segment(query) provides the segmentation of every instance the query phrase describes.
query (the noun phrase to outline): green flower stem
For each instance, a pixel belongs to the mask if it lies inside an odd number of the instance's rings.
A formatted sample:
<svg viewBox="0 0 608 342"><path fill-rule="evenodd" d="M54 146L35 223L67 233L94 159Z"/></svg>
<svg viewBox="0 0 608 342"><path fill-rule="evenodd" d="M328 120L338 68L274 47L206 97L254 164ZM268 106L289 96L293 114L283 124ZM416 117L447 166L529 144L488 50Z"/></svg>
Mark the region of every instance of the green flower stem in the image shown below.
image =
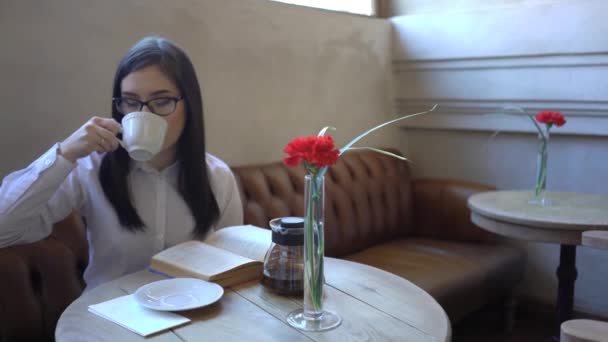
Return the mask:
<svg viewBox="0 0 608 342"><path fill-rule="evenodd" d="M313 314L321 312L322 308L322 297L324 277L324 264L323 260L324 254L324 243L322 215L323 206L322 199L322 180L318 171L310 175L307 203L305 217L305 230L304 234L305 258L305 279L308 298L305 298L305 311L313 311ZM306 304L310 304L313 308L307 308Z"/></svg>
<svg viewBox="0 0 608 342"><path fill-rule="evenodd" d="M538 198L541 196L546 187L547 170L548 150L549 130L548 126L546 134L540 134L540 143L538 153L538 165L536 181L535 188L535 197Z"/></svg>
<svg viewBox="0 0 608 342"><path fill-rule="evenodd" d="M534 188L534 194L537 198L545 189L545 187L547 180L547 142L543 140L540 144L538 151L538 158L540 158L539 163L538 169L536 177L536 185Z"/></svg>

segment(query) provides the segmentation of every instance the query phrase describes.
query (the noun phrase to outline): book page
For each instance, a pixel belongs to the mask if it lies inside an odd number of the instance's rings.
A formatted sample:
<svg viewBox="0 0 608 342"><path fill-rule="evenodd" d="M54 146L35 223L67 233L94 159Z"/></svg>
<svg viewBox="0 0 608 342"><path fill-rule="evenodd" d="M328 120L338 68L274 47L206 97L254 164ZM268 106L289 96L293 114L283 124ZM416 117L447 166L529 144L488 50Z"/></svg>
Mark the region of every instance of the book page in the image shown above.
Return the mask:
<svg viewBox="0 0 608 342"><path fill-rule="evenodd" d="M224 228L214 232L205 240L205 242L216 247L233 252L247 258L263 262L266 253L270 247L272 242L272 234L271 230L250 225L245 225L241 226L233 226Z"/></svg>
<svg viewBox="0 0 608 342"><path fill-rule="evenodd" d="M199 241L192 240L176 245L157 254L152 258L151 265L152 268L170 275L175 276L176 270L180 271L180 277L185 270L190 274L195 275L205 280L209 280L218 275L242 267L259 262L230 252Z"/></svg>

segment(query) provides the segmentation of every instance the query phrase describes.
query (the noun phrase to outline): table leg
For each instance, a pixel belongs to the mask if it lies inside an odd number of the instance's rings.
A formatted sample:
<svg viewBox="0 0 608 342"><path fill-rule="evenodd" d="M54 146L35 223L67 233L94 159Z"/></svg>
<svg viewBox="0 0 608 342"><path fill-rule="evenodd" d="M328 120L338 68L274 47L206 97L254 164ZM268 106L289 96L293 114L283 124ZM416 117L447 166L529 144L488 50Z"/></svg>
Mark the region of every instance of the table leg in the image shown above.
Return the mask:
<svg viewBox="0 0 608 342"><path fill-rule="evenodd" d="M575 279L577 278L576 261L576 245L561 245L560 250L560 262L556 272L558 280L558 290L556 314L556 325L555 334L553 338L556 342L560 340L560 331L561 323L572 318Z"/></svg>

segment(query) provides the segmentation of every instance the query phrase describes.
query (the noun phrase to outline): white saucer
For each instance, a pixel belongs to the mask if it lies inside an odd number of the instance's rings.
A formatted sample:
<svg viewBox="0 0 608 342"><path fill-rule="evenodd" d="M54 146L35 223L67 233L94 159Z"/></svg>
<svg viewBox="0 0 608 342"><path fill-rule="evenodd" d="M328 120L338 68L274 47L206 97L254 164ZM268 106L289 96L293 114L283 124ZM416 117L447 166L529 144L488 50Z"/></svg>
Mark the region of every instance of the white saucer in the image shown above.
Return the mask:
<svg viewBox="0 0 608 342"><path fill-rule="evenodd" d="M214 303L220 299L224 292L223 288L217 284L194 278L172 278L158 281L147 284L137 289L134 294L134 299L141 305L153 310L168 311L174 311L187 310L202 307Z"/></svg>

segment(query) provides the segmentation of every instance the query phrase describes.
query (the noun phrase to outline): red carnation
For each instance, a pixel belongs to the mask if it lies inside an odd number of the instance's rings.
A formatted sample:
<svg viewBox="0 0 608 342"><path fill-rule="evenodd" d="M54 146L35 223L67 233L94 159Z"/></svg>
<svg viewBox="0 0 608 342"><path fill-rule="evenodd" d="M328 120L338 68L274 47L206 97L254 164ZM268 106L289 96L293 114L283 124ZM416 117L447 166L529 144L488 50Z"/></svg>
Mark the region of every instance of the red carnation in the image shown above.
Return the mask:
<svg viewBox="0 0 608 342"><path fill-rule="evenodd" d="M559 127L560 126L564 125L566 122L564 115L559 112L555 111L540 111L535 117L537 122L547 124L554 124Z"/></svg>
<svg viewBox="0 0 608 342"><path fill-rule="evenodd" d="M333 140L330 136L314 136L310 137L304 137L296 138L289 142L284 149L284 152L289 155L283 159L284 164L291 166L296 166L303 160L317 167L318 168L335 164L337 162L339 155L339 151L335 147Z"/></svg>

